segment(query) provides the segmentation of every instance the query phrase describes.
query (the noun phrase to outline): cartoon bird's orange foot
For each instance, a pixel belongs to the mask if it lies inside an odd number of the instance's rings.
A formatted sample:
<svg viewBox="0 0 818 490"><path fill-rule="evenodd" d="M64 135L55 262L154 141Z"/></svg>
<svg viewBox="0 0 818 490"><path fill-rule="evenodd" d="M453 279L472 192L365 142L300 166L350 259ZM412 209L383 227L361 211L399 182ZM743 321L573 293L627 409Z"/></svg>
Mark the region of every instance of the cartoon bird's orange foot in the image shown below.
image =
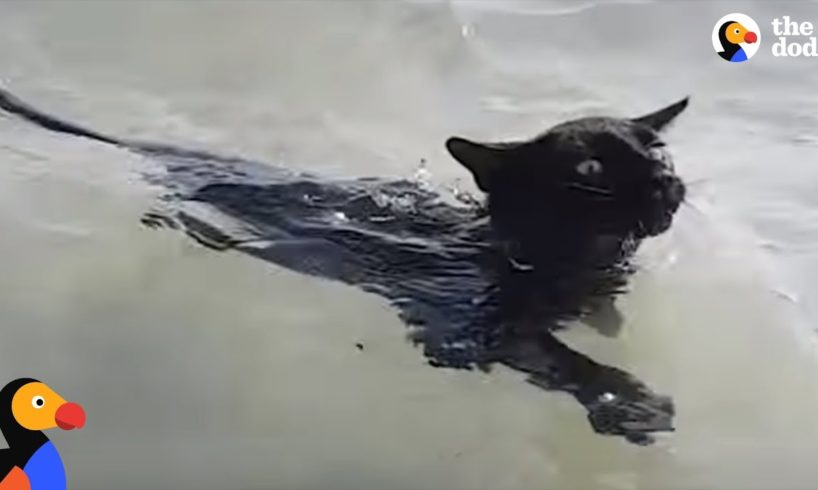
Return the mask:
<svg viewBox="0 0 818 490"><path fill-rule="evenodd" d="M31 489L28 477L26 475L19 467L15 466L5 477L0 483L0 490L29 490Z"/></svg>

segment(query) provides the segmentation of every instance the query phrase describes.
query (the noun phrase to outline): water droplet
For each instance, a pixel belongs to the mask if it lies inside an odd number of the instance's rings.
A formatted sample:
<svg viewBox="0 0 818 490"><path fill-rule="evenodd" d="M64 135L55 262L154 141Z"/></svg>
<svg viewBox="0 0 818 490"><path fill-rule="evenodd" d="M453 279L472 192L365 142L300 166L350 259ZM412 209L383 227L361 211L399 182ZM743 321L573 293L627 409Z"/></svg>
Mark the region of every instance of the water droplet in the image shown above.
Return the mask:
<svg viewBox="0 0 818 490"><path fill-rule="evenodd" d="M609 403L613 402L616 398L617 397L613 393L607 392L602 394L599 397L599 401L603 403Z"/></svg>

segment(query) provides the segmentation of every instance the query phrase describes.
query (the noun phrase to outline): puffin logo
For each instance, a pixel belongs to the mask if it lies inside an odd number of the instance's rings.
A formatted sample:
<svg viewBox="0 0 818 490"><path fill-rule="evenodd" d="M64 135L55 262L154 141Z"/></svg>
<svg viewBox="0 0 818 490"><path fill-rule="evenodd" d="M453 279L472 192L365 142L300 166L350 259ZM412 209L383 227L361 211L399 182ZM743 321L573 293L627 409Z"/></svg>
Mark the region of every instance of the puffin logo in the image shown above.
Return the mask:
<svg viewBox="0 0 818 490"><path fill-rule="evenodd" d="M730 62L745 62L754 56L760 47L760 39L761 33L757 23L749 16L739 13L731 13L723 17L716 23L712 35L713 46L718 55Z"/></svg>
<svg viewBox="0 0 818 490"><path fill-rule="evenodd" d="M86 418L83 408L76 403L68 402L48 386L34 379L22 378L8 383L0 392L0 429L9 448L0 450L0 490L66 490L67 484L66 473L59 452L43 432L50 429L59 428L65 430L79 429L84 426Z"/></svg>

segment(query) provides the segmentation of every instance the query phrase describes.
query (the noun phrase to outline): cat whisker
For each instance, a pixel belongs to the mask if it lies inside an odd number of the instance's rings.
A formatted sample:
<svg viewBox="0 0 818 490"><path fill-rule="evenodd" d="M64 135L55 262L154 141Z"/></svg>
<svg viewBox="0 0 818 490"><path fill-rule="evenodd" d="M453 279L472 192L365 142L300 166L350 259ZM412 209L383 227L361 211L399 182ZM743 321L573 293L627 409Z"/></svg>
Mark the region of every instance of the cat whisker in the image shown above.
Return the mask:
<svg viewBox="0 0 818 490"><path fill-rule="evenodd" d="M711 179L703 177L703 178L696 179L691 181L687 181L685 182L685 186L689 188L692 187L698 187L709 182Z"/></svg>
<svg viewBox="0 0 818 490"><path fill-rule="evenodd" d="M688 207L692 210L704 216L707 216L707 213L703 210L697 205L690 201L686 199L686 200L682 201L682 204Z"/></svg>
<svg viewBox="0 0 818 490"><path fill-rule="evenodd" d="M709 183L711 179L705 178L701 178L691 181L685 181L684 184L687 192L683 201L687 201L690 195L696 195L706 191L705 186Z"/></svg>
<svg viewBox="0 0 818 490"><path fill-rule="evenodd" d="M611 190L603 188L585 184L574 182L566 184L566 188L574 189L606 197L612 197L613 193Z"/></svg>

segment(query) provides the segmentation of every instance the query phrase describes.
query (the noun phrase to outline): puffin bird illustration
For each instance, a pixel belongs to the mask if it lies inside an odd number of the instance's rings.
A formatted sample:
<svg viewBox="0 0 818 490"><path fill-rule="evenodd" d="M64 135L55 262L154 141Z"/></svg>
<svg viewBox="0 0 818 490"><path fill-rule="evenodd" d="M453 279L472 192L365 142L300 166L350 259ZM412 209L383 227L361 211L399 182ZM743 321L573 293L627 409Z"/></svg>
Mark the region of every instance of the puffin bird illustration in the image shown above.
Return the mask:
<svg viewBox="0 0 818 490"><path fill-rule="evenodd" d="M85 412L79 404L68 402L46 385L36 380L24 378L9 382L0 392L0 428L9 448L0 450L0 490L66 490L67 482L63 462L55 447L42 431L58 427L64 430L79 429L85 424Z"/></svg>
<svg viewBox="0 0 818 490"><path fill-rule="evenodd" d="M726 60L733 62L739 62L746 61L748 58L746 53L740 44L745 43L751 44L756 42L758 38L757 34L749 30L740 23L733 21L727 21L720 26L719 31L719 38L723 51L719 52L719 55Z"/></svg>

